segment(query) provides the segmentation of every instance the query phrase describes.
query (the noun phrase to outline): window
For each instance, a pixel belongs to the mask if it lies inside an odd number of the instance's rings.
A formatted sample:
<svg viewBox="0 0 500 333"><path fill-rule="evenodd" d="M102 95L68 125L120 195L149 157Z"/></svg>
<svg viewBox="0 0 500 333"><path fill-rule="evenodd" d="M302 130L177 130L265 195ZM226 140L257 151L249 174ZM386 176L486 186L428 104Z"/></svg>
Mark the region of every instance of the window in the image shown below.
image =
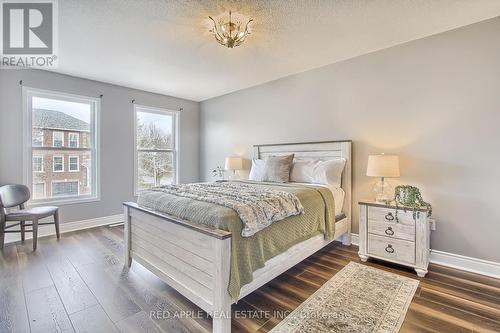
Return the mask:
<svg viewBox="0 0 500 333"><path fill-rule="evenodd" d="M78 148L79 146L79 133L69 133L68 136L68 146L71 148Z"/></svg>
<svg viewBox="0 0 500 333"><path fill-rule="evenodd" d="M43 145L44 135L43 130L35 128L33 128L32 135L32 146L35 147L42 147Z"/></svg>
<svg viewBox="0 0 500 333"><path fill-rule="evenodd" d="M33 198L36 199L41 199L45 198L45 183L35 183L37 184L33 184Z"/></svg>
<svg viewBox="0 0 500 333"><path fill-rule="evenodd" d="M52 92L24 87L23 92L25 117L24 128L25 147L24 156L24 182L31 185L32 193L40 193L32 197L32 204L59 203L57 204L99 200L98 163L98 123L100 107L100 99ZM42 190L42 183L46 184Z"/></svg>
<svg viewBox="0 0 500 333"><path fill-rule="evenodd" d="M176 183L178 178L178 164L177 160L178 154L177 130L178 122L178 112L135 105L136 142L135 175L135 192L161 185Z"/></svg>
<svg viewBox="0 0 500 333"><path fill-rule="evenodd" d="M54 156L53 159L53 171L56 172L63 172L64 170L64 157L62 156Z"/></svg>
<svg viewBox="0 0 500 333"><path fill-rule="evenodd" d="M33 156L33 172L42 172L44 171L43 162L43 157L41 156Z"/></svg>
<svg viewBox="0 0 500 333"><path fill-rule="evenodd" d="M69 159L69 171L72 172L78 172L79 170L79 157L77 156L70 156Z"/></svg>
<svg viewBox="0 0 500 333"><path fill-rule="evenodd" d="M53 131L53 147L59 148L64 146L64 132Z"/></svg>
<svg viewBox="0 0 500 333"><path fill-rule="evenodd" d="M79 185L78 181L58 181L52 183L52 197L55 197L78 196L79 192Z"/></svg>

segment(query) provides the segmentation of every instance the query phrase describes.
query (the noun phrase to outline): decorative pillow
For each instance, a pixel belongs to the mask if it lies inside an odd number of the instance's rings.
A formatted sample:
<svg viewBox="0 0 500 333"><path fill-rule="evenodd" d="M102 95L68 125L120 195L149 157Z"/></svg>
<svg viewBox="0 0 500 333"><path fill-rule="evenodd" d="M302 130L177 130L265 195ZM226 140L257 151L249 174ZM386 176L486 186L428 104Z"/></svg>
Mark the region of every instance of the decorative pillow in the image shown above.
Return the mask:
<svg viewBox="0 0 500 333"><path fill-rule="evenodd" d="M347 161L343 158L338 159L325 161L319 161L314 165L313 172L313 183L324 184L332 186L339 188L341 187L341 180L342 172Z"/></svg>
<svg viewBox="0 0 500 333"><path fill-rule="evenodd" d="M282 183L289 182L290 178L290 173L291 165L294 157L294 153L290 155L280 156L272 156L268 157L265 161L265 166L264 177L263 181L274 182Z"/></svg>
<svg viewBox="0 0 500 333"><path fill-rule="evenodd" d="M292 165L290 173L290 182L313 183L313 172L314 166L318 161L304 160L296 160Z"/></svg>
<svg viewBox="0 0 500 333"><path fill-rule="evenodd" d="M249 176L249 180L256 181L264 181L265 161L261 159L253 159L252 162L251 170Z"/></svg>

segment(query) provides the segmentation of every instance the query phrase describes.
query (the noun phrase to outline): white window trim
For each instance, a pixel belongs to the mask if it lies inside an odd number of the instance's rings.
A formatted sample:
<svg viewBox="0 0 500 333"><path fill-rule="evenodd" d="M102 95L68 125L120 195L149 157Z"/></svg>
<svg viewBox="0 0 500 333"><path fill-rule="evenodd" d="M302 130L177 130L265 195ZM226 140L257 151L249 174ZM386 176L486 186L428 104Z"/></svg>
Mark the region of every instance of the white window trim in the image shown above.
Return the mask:
<svg viewBox="0 0 500 333"><path fill-rule="evenodd" d="M64 164L64 156L62 155L53 155L52 162L52 171L55 173L60 173L65 171ZM61 158L62 160L62 170L55 170L55 159L57 158Z"/></svg>
<svg viewBox="0 0 500 333"><path fill-rule="evenodd" d="M134 129L134 195L137 196L139 192L138 186L138 160L137 137L137 112L141 111L160 114L167 114L173 116L173 130L172 137L174 141L174 146L172 150L174 162L174 166L175 170L173 183L176 184L179 182L180 176L179 163L180 165L180 138L179 134L180 124L180 111L166 109L154 107L147 106L133 103L134 107L133 117Z"/></svg>
<svg viewBox="0 0 500 333"><path fill-rule="evenodd" d="M60 148L65 147L64 132L60 131L53 131L52 134L52 139L53 137L52 143L52 147L56 148ZM59 133L62 134L62 143L61 147L56 147L55 145L56 137L55 139L56 135L55 136L56 132L58 135Z"/></svg>
<svg viewBox="0 0 500 333"><path fill-rule="evenodd" d="M80 195L80 185L79 180L75 179L69 179L65 180L52 180L51 183L51 195L53 198L53 184L58 183L64 183L75 182L77 183L78 193L79 194L75 195L68 196L66 197L72 198ZM54 197L57 198L59 197Z"/></svg>
<svg viewBox="0 0 500 333"><path fill-rule="evenodd" d="M92 193L87 195L81 195L77 198L72 197L68 198L49 198L41 200L30 200L29 204L32 206L46 205L47 204L68 205L100 201L101 188L100 177L100 121L101 99L82 95L77 95L28 87L24 85L22 89L23 101L23 183L31 188L33 183L32 162L32 121L31 102L33 96L49 98L55 98L74 102L79 100L84 103L89 103L92 108L92 129L90 132L92 135L90 139L93 144L90 148L92 163L92 167L90 169Z"/></svg>
<svg viewBox="0 0 500 333"><path fill-rule="evenodd" d="M68 158L68 171L71 172L79 172L80 170L80 161L79 156L75 155L70 155ZM72 170L71 167L71 158L76 158L77 160L77 168L76 170Z"/></svg>
<svg viewBox="0 0 500 333"><path fill-rule="evenodd" d="M42 156L34 156L32 157L40 158L41 160L41 170L34 170L33 166L32 169L33 167L33 172L42 173L44 172L44 157ZM38 184L40 183L35 183Z"/></svg>
<svg viewBox="0 0 500 333"><path fill-rule="evenodd" d="M80 136L78 132L69 132L68 135L68 147L71 148L79 148L80 144L79 146L79 136ZM76 135L76 147L71 147L71 137L72 135Z"/></svg>

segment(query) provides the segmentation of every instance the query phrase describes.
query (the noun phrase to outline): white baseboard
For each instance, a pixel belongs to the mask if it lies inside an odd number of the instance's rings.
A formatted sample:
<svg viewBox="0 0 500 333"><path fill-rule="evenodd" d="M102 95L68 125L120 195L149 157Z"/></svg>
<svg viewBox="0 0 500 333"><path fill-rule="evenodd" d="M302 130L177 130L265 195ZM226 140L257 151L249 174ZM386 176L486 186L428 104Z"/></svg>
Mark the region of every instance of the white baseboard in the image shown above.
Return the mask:
<svg viewBox="0 0 500 333"><path fill-rule="evenodd" d="M460 269L466 271L480 274L496 278L500 278L500 263L465 256L441 251L437 250L431 250L431 256L430 261L433 263L454 268Z"/></svg>
<svg viewBox="0 0 500 333"><path fill-rule="evenodd" d="M351 243L354 245L359 246L359 235L354 233L351 233Z"/></svg>
<svg viewBox="0 0 500 333"><path fill-rule="evenodd" d="M64 233L96 227L111 224L120 223L124 221L123 214L114 215L90 219L84 220L65 223L60 223L60 233ZM39 227L38 236L41 237L55 235L55 229L54 225L44 225ZM7 233L5 236L5 242L10 243L20 241L20 233ZM26 234L26 239L32 239L32 232Z"/></svg>
<svg viewBox="0 0 500 333"><path fill-rule="evenodd" d="M476 258L469 257L437 250L431 249L430 262L440 265L458 269L465 271L479 274L496 278L500 278L500 263ZM352 233L351 236L352 245L359 245L359 235Z"/></svg>

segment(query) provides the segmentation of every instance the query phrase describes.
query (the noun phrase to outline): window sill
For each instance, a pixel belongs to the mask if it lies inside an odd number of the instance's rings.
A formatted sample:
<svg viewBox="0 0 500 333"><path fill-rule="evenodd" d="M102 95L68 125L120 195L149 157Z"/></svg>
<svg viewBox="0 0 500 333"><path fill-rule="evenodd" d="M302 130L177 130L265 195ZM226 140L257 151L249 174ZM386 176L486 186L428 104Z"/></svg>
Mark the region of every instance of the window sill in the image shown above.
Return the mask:
<svg viewBox="0 0 500 333"><path fill-rule="evenodd" d="M30 207L34 207L52 205L60 206L78 204L94 202L96 202L100 201L100 197L86 197L82 198L75 198L61 199L43 200L39 200L31 201L28 203Z"/></svg>

